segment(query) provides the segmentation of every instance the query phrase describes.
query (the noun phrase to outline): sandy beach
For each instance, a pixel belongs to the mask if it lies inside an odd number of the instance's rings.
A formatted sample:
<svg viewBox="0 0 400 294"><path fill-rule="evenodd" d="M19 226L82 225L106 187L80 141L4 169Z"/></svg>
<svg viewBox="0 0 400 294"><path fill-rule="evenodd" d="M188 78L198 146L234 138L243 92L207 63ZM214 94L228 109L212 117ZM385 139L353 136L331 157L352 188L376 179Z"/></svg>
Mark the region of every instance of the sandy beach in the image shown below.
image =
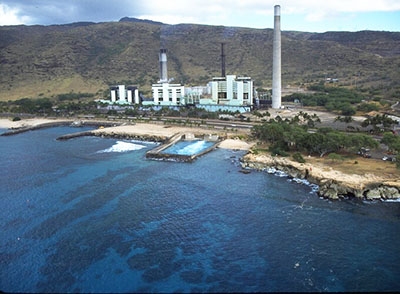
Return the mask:
<svg viewBox="0 0 400 294"><path fill-rule="evenodd" d="M227 137L220 143L218 147L222 148L240 150L249 150L255 143L249 143L242 140L229 138L230 137L235 135L225 132L221 131L211 130L194 127L185 127L165 125L161 124L145 123L137 123L133 125L125 125L105 128L94 130L93 133L98 134L112 134L143 135L155 136L169 138L179 133L187 134L185 133L193 134L196 136L209 135L213 135L215 134L221 137Z"/></svg>
<svg viewBox="0 0 400 294"><path fill-rule="evenodd" d="M1 118L0 121L0 128L7 129L19 128L37 126L46 123L58 121L60 120L58 120L41 118L23 119L25 120L14 121L5 118Z"/></svg>

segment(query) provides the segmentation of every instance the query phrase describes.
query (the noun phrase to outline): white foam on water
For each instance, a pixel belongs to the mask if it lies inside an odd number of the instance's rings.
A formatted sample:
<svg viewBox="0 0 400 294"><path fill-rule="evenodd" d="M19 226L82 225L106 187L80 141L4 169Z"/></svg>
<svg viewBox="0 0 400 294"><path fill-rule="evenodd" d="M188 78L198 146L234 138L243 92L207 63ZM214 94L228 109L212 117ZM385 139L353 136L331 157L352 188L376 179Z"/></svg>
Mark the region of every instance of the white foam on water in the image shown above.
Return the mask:
<svg viewBox="0 0 400 294"><path fill-rule="evenodd" d="M316 184L310 184L311 189L312 187L312 192L318 192L319 190L319 186Z"/></svg>
<svg viewBox="0 0 400 294"><path fill-rule="evenodd" d="M385 202L400 202L400 198L398 199L385 199L381 201Z"/></svg>
<svg viewBox="0 0 400 294"><path fill-rule="evenodd" d="M310 182L308 180L304 179L296 178L294 178L291 180L299 184L303 184L309 186L310 186Z"/></svg>
<svg viewBox="0 0 400 294"><path fill-rule="evenodd" d="M125 152L139 150L145 148L146 146L141 145L127 142L121 141L117 141L116 144L115 144L109 148L104 150L98 151L98 153L121 152Z"/></svg>
<svg viewBox="0 0 400 294"><path fill-rule="evenodd" d="M289 177L287 176L289 175L284 172L279 170L275 170L277 171L273 174L276 176L281 177Z"/></svg>
<svg viewBox="0 0 400 294"><path fill-rule="evenodd" d="M205 149L206 141L196 141L196 142L185 147L177 151L177 154L182 155L191 155L196 154Z"/></svg>
<svg viewBox="0 0 400 294"><path fill-rule="evenodd" d="M288 178L288 181L292 181L298 184L302 184L310 187L311 189L310 193L318 193L319 189L319 186L316 184L310 183L307 179L303 179L294 177L295 178ZM263 170L270 174L272 174L279 177L289 177L289 175L284 172L277 169L273 167L269 167L269 168Z"/></svg>

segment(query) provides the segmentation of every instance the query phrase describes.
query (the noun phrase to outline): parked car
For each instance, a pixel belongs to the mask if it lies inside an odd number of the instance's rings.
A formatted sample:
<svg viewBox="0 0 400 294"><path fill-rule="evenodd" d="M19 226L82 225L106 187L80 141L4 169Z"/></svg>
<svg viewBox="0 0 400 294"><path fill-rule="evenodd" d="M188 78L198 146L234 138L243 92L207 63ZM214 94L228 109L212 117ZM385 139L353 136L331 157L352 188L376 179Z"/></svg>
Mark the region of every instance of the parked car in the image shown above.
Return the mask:
<svg viewBox="0 0 400 294"><path fill-rule="evenodd" d="M371 158L371 154L367 152L370 152L370 149L362 147L357 153L359 155L365 158Z"/></svg>

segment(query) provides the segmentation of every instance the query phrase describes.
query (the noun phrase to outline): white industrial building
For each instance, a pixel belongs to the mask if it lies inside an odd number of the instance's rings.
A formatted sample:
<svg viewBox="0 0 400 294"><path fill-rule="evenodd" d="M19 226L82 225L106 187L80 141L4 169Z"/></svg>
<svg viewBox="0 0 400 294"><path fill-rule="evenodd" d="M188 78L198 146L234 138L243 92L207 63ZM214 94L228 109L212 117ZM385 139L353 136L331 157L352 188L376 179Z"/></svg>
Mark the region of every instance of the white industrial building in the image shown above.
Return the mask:
<svg viewBox="0 0 400 294"><path fill-rule="evenodd" d="M153 101L147 102L147 104L153 105L172 106L181 105L183 101L185 90L184 86L177 84L170 84L167 82L165 83L158 83L152 85L152 93Z"/></svg>
<svg viewBox="0 0 400 294"><path fill-rule="evenodd" d="M110 88L111 96L111 101L112 103L125 104L139 104L140 100L139 99L139 92L137 87L135 86L130 86L126 87L125 85L119 85L115 86L111 86Z"/></svg>
<svg viewBox="0 0 400 294"><path fill-rule="evenodd" d="M212 105L237 106L248 106L253 104L253 82L250 77L236 77L236 75L228 75L224 77L214 77L212 81L209 84L211 91L211 98L200 98L199 104Z"/></svg>
<svg viewBox="0 0 400 294"><path fill-rule="evenodd" d="M230 107L230 106L234 107L251 106L253 105L253 80L249 77L238 77L235 75L225 75L225 62L224 43L221 43L221 77L214 77L211 82L208 83L208 88L210 88L211 96L199 98L199 105L205 105L214 106L214 105Z"/></svg>
<svg viewBox="0 0 400 294"><path fill-rule="evenodd" d="M199 104L202 97L211 97L211 88L209 84L206 86L201 86L185 87L185 93L184 104L188 105Z"/></svg>

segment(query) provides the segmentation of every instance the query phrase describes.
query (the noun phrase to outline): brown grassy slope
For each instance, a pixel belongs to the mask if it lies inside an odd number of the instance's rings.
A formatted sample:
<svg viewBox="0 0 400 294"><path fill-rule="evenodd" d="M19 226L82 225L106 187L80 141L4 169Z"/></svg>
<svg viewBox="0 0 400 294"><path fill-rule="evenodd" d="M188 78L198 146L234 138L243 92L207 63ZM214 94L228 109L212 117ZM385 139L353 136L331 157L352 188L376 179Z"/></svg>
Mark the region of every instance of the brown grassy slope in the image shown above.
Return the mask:
<svg viewBox="0 0 400 294"><path fill-rule="evenodd" d="M396 180L400 178L400 170L396 168L396 164L392 162L376 159L357 157L334 161L328 158L310 157L312 158L305 158L307 162L314 164L318 163L332 169L340 171L346 174L355 174L361 176L367 174L375 174L379 176L383 177L387 179L396 179Z"/></svg>
<svg viewBox="0 0 400 294"><path fill-rule="evenodd" d="M98 97L108 93L108 85L118 83L134 84L149 95L152 82L157 82L159 74L158 55L161 46L168 49L168 75L176 81L188 85L206 84L213 76L219 76L221 72L220 53L221 42L225 42L226 66L226 74L246 75L254 78L256 87L267 87L271 86L272 66L272 29L258 29L188 24L174 25L140 22L112 22L108 23L92 23L50 26L0 26L0 100L18 99L24 97L50 97L60 93L79 92L97 93ZM328 35L322 34L283 31L282 36L282 80L284 85L323 80L326 76L336 77L348 83L358 74L358 86L364 82L381 87L398 88L400 78L398 69L400 65L399 39L400 33L371 32L346 34L347 43L341 39L342 34L333 32ZM367 38L368 34L375 38Z"/></svg>

